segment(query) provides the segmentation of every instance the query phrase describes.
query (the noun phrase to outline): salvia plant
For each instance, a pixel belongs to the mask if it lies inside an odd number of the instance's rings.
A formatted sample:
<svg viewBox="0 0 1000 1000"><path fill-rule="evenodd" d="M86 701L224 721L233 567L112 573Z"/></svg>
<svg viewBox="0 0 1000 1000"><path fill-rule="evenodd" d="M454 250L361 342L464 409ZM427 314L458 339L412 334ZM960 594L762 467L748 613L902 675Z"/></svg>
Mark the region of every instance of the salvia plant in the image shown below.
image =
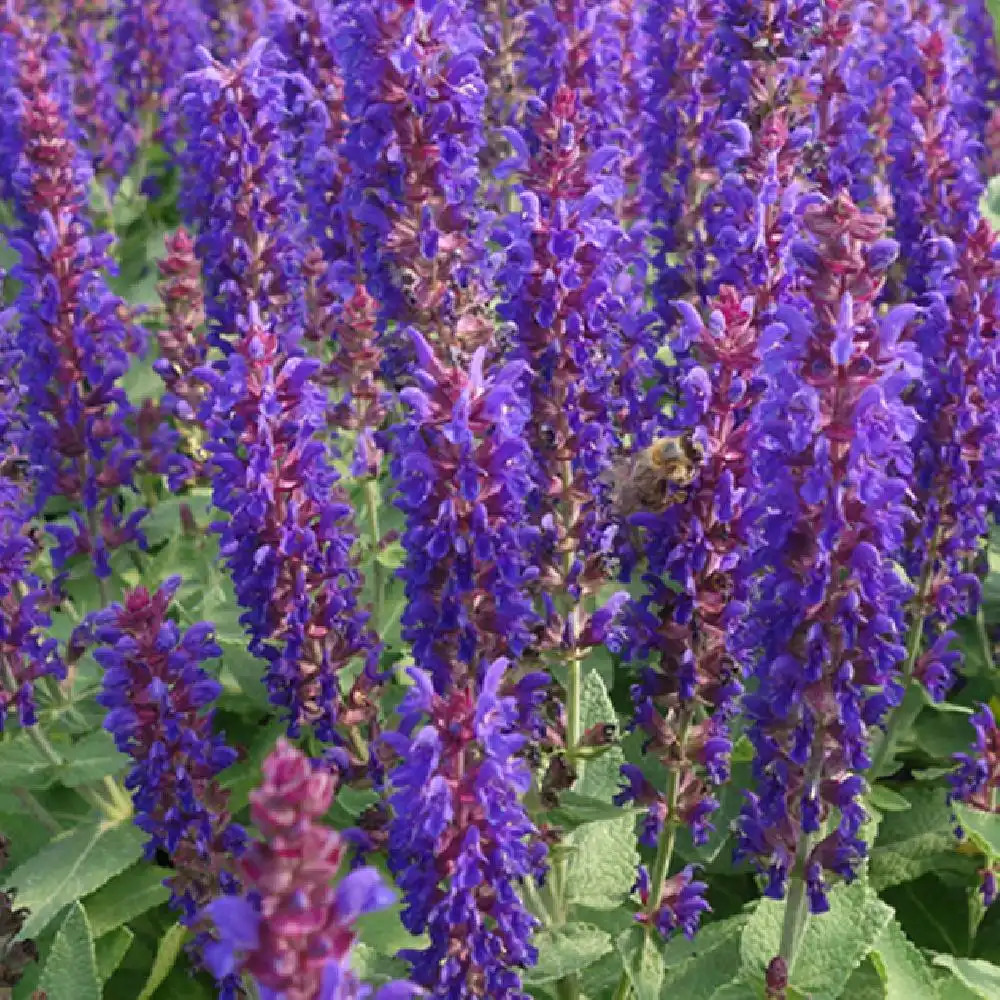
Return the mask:
<svg viewBox="0 0 1000 1000"><path fill-rule="evenodd" d="M1000 3L974 0L0 0L0 1000L1000 1000L1000 206Z"/></svg>

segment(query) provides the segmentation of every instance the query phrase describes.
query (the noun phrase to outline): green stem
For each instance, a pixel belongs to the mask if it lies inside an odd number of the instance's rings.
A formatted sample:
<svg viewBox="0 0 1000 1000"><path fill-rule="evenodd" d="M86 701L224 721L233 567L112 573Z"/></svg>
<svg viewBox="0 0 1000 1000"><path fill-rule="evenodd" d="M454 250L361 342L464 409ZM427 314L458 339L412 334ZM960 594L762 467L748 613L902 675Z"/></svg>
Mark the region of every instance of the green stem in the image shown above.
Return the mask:
<svg viewBox="0 0 1000 1000"><path fill-rule="evenodd" d="M927 601L933 576L933 568L936 556L937 538L936 533L931 544L919 584L914 606L915 614L908 640L907 656L903 670L904 700L915 684L914 673L921 646L924 626L927 615ZM878 777L891 756L903 725L913 722L920 709L919 703L915 707L911 699L911 706L904 713L902 704L891 713L887 726L873 754L869 774L873 780Z"/></svg>
<svg viewBox="0 0 1000 1000"><path fill-rule="evenodd" d="M680 789L680 782L687 737L691 722L691 711L684 711L678 719L678 743L682 757L669 771L666 792L666 817L659 839L650 877L650 894L645 908L647 932L653 925L653 918L661 902L663 887L669 872L677 840L678 823L676 815ZM627 971L623 970L615 995L615 1000L627 1000L631 993L631 981Z"/></svg>
<svg viewBox="0 0 1000 1000"><path fill-rule="evenodd" d="M22 803L30 814L51 834L55 836L62 832L60 825L43 805L28 790L21 788L14 788L15 795Z"/></svg>
<svg viewBox="0 0 1000 1000"><path fill-rule="evenodd" d="M793 869L789 881L778 955L785 960L787 969L790 976L804 934L809 916L805 877L809 854L812 847L813 837L800 828ZM807 792L814 791L822 773L823 759L821 736L817 735L805 775L805 787Z"/></svg>
<svg viewBox="0 0 1000 1000"><path fill-rule="evenodd" d="M110 778L105 778L105 788L108 782L115 787L109 798L105 798L97 789L89 785L80 785L74 789L81 797L108 819L116 822L129 816L132 811L131 800L125 803L122 798L124 794ZM39 727L35 725L26 728L24 731L50 764L57 767L63 767L66 761L53 746Z"/></svg>
<svg viewBox="0 0 1000 1000"><path fill-rule="evenodd" d="M373 607L372 625L376 635L379 635L383 624L382 620L385 586L384 569L379 560L381 541L381 535L379 519L379 493L377 479L369 478L365 485L365 493L368 510L369 529L371 538L372 565Z"/></svg>
<svg viewBox="0 0 1000 1000"><path fill-rule="evenodd" d="M994 660L993 647L987 629L984 609L981 602L976 614L977 636L979 640L985 664L988 668L994 667Z"/></svg>

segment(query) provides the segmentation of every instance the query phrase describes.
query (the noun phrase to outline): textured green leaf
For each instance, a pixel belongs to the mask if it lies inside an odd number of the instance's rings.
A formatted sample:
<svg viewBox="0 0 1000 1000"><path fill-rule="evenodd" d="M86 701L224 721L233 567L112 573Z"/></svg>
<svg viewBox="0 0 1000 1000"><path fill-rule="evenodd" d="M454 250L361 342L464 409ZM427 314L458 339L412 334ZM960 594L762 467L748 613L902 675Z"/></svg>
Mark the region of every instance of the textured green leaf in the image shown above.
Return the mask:
<svg viewBox="0 0 1000 1000"><path fill-rule="evenodd" d="M790 974L790 984L800 992L814 995L814 1000L839 997L852 972L870 952L892 916L892 911L861 879L852 884L837 886L829 892L830 911L821 917L808 920L797 958ZM785 903L764 898L757 906L742 935L741 950L745 975L751 982L763 981L768 962L778 953Z"/></svg>
<svg viewBox="0 0 1000 1000"><path fill-rule="evenodd" d="M907 937L921 948L967 955L971 946L968 912L968 887L966 879L946 880L934 875L926 875L917 880L893 887L883 893L883 899L893 907Z"/></svg>
<svg viewBox="0 0 1000 1000"><path fill-rule="evenodd" d="M59 772L59 780L70 788L119 773L128 765L128 758L117 750L110 734L103 730L96 730L76 742L66 753L67 763Z"/></svg>
<svg viewBox="0 0 1000 1000"><path fill-rule="evenodd" d="M990 859L1000 857L1000 814L990 813L969 807L962 803L955 802L954 807L958 822L967 838L971 841Z"/></svg>
<svg viewBox="0 0 1000 1000"><path fill-rule="evenodd" d="M81 826L53 841L12 873L8 883L18 887L18 903L29 910L30 914L23 928L24 937L35 937L69 904L93 892L141 857L144 835L127 821L115 824L100 823Z"/></svg>
<svg viewBox="0 0 1000 1000"><path fill-rule="evenodd" d="M402 961L381 953L363 942L357 941L351 952L351 964L353 969L362 980L369 984L380 985L391 980L406 979L408 970L406 963Z"/></svg>
<svg viewBox="0 0 1000 1000"><path fill-rule="evenodd" d="M150 1000L172 970L181 952L187 933L186 928L179 924L173 924L161 938L159 943L154 961L142 990L135 1000Z"/></svg>
<svg viewBox="0 0 1000 1000"><path fill-rule="evenodd" d="M13 738L3 741L0 745L0 785L11 788L21 788L37 790L47 788L56 779L56 769L48 759L35 745L24 732L19 732Z"/></svg>
<svg viewBox="0 0 1000 1000"><path fill-rule="evenodd" d="M663 985L665 968L662 956L655 942L643 928L636 926L619 937L615 943L622 958L625 971L632 986L634 1000L659 1000Z"/></svg>
<svg viewBox="0 0 1000 1000"><path fill-rule="evenodd" d="M886 993L883 981L872 960L868 959L863 962L852 974L842 995L845 1000L886 1000ZM907 1000L914 1000L926 998L930 999L935 995L932 983L929 992L911 995Z"/></svg>
<svg viewBox="0 0 1000 1000"><path fill-rule="evenodd" d="M686 1000L712 1000L720 989L738 978L741 971L740 937L747 921L742 916L704 926L692 941L681 938L670 941L664 950L664 959L669 964L683 950L689 952L689 958L677 964L670 964L665 974L661 992L663 1000L682 997Z"/></svg>
<svg viewBox="0 0 1000 1000"><path fill-rule="evenodd" d="M357 922L361 940L381 954L394 957L398 951L405 948L418 948L426 946L427 938L423 935L418 937L410 934L402 924L399 916L400 908L398 904L385 909L363 915Z"/></svg>
<svg viewBox="0 0 1000 1000"><path fill-rule="evenodd" d="M893 918L886 926L871 953L871 960L882 981L884 989L884 1000L911 1000L916 997L934 996L934 982L930 967L921 953L905 935L899 923Z"/></svg>
<svg viewBox="0 0 1000 1000"><path fill-rule="evenodd" d="M573 922L559 927L542 929L535 937L534 942L540 956L536 965L524 973L524 982L529 985L536 985L557 980L568 974L579 972L600 959L614 948L611 935L592 924Z"/></svg>
<svg viewBox="0 0 1000 1000"><path fill-rule="evenodd" d="M620 769L626 758L619 747L613 746L598 757L576 763L581 776L573 789L578 794L609 802L621 786ZM597 671L591 671L586 675L581 694L581 717L583 732L596 725L609 724L617 728L617 716L603 680Z"/></svg>
<svg viewBox="0 0 1000 1000"><path fill-rule="evenodd" d="M906 790L910 808L904 811L891 812L883 817L875 844L870 853L868 876L873 887L880 891L897 884L918 878L927 872L956 864L954 824L944 790L940 788L916 787Z"/></svg>
<svg viewBox="0 0 1000 1000"><path fill-rule="evenodd" d="M719 986L710 996L710 1000L762 1000L763 994L762 990L754 988L742 979ZM796 1000L793 996L789 995L786 1000Z"/></svg>
<svg viewBox="0 0 1000 1000"><path fill-rule="evenodd" d="M569 902L601 909L617 908L631 891L639 857L635 846L634 817L629 813L621 818L586 824L575 829L565 838L564 845L570 852L566 875L567 898Z"/></svg>
<svg viewBox="0 0 1000 1000"><path fill-rule="evenodd" d="M96 942L96 955L98 974L101 981L105 983L117 969L134 941L134 935L128 927L122 926L107 934Z"/></svg>
<svg viewBox="0 0 1000 1000"><path fill-rule="evenodd" d="M146 863L142 863L131 867L115 877L83 901L96 939L100 940L106 934L153 908L167 901L169 893L162 881L172 874L170 870Z"/></svg>
<svg viewBox="0 0 1000 1000"><path fill-rule="evenodd" d="M947 969L968 989L983 1000L997 1000L1000 996L1000 967L980 959L961 958L953 955L938 954L933 957L934 964Z"/></svg>
<svg viewBox="0 0 1000 1000"><path fill-rule="evenodd" d="M102 989L98 973L94 943L85 912L77 901L68 911L55 937L37 986L45 995L47 1000L101 1000Z"/></svg>
<svg viewBox="0 0 1000 1000"><path fill-rule="evenodd" d="M645 809L616 806L607 800L595 798L572 791L560 793L558 806L545 812L546 818L551 822L566 829L571 830L588 823L598 822L604 820L620 819L623 815L628 814L634 817L640 815Z"/></svg>
<svg viewBox="0 0 1000 1000"><path fill-rule="evenodd" d="M882 813L908 811L911 807L911 803L906 797L881 784L876 784L871 790L869 797L870 804Z"/></svg>

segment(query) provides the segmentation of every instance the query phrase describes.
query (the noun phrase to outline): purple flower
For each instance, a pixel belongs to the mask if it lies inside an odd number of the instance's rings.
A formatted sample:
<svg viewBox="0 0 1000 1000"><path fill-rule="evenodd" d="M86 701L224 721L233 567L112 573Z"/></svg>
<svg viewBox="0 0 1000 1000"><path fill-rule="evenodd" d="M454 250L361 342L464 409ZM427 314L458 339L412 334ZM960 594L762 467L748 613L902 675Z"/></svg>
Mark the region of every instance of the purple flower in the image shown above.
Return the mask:
<svg viewBox="0 0 1000 1000"><path fill-rule="evenodd" d="M307 358L302 351L302 264L296 220L299 211L280 129L284 106L281 74L275 71L267 41L261 40L241 62L228 69L213 62L187 78L184 102L193 136L185 162L189 211L200 225L196 246L207 274L206 301L210 337L225 356L196 373L208 385L200 415L206 423L215 505L229 516L214 526L241 605L252 652L268 661L266 683L273 703L284 709L292 736L309 724L322 741L339 741L337 726L353 726L374 717L370 693L377 663L376 643L359 602L361 581L352 556L354 540L351 509L338 482L327 437L327 394L314 382L320 363ZM365 666L348 691L342 689L342 672L356 658ZM234 198L247 210L233 213Z"/></svg>
<svg viewBox="0 0 1000 1000"><path fill-rule="evenodd" d="M384 737L401 759L389 776L391 819L388 843L389 865L404 896L403 924L414 934L427 932L431 944L424 950L401 953L411 962L414 980L437 995L460 999L484 996L506 1000L525 1000L517 969L533 965L538 956L530 939L538 923L520 900L519 883L544 874L545 847L520 801L532 782L529 768L518 756L526 740L518 731L521 713L515 697L501 693L509 661L500 658L484 668L481 676L470 675L436 695L430 676L413 669L414 684L400 708L401 729Z"/></svg>
<svg viewBox="0 0 1000 1000"><path fill-rule="evenodd" d="M159 118L156 136L172 147L177 137L177 108L178 88L184 74L195 64L195 46L206 43L208 27L196 4L182 0L116 0L110 42L114 72L124 105L130 109L130 123L137 147L152 137L143 135L147 120Z"/></svg>
<svg viewBox="0 0 1000 1000"><path fill-rule="evenodd" d="M31 526L31 508L24 485L0 475L0 658L5 666L4 678L0 686L0 731L4 730L9 710L16 710L19 723L23 728L36 723L35 682L47 675L61 680L66 670L59 657L55 640L47 637L45 631L51 623L46 609L52 594L30 570L37 553L37 546ZM0 445L8 443L0 433Z"/></svg>
<svg viewBox="0 0 1000 1000"><path fill-rule="evenodd" d="M950 777L952 801L962 801L974 809L989 813L1000 813L997 792L1000 787L1000 733L991 710L987 705L981 705L979 711L972 715L970 720L975 731L975 740L967 752L957 753L953 756L958 766ZM985 906L990 907L997 897L997 866L991 865L980 871L980 888ZM960 838L964 838L964 832L959 826L956 831Z"/></svg>
<svg viewBox="0 0 1000 1000"><path fill-rule="evenodd" d="M17 219L10 242L21 259L12 272L22 286L17 301L20 323L17 340L26 421L18 444L33 467L36 509L40 511L51 497L62 495L83 509L82 517L74 510L70 524L56 525L53 558L57 566L78 552L91 555L99 578L110 575L109 551L126 543L144 544L138 525L143 511L123 512L119 505L132 485L133 472L140 455L132 428L134 413L120 382L129 365L128 351L141 341L123 302L109 291L104 274L113 267L106 252L109 237L92 233L86 211L91 169L72 137L69 112L71 101L65 55L57 40L40 34L32 22L9 11L0 15L0 33L3 37L6 108L0 136L0 171Z"/></svg>
<svg viewBox="0 0 1000 1000"><path fill-rule="evenodd" d="M441 364L420 334L412 334L419 367L413 372L417 385L400 393L408 412L404 423L392 431L392 472L400 491L396 503L407 519L401 542L408 556L400 574L404 579L408 604L401 618L404 638L411 642L416 665L432 677L437 691L444 693L483 660L503 655L519 656L530 642L529 626L536 620L526 589L536 574L528 558L533 535L524 521L524 504L531 486L528 470L530 451L522 433L526 414L518 386L525 367L517 361L489 374L483 373L484 350L477 351L468 371Z"/></svg>
<svg viewBox="0 0 1000 1000"><path fill-rule="evenodd" d="M263 1000L366 1000L372 992L361 984L350 968L351 952L357 938L357 918L390 905L394 897L375 868L364 867L338 878L347 846L339 834L317 822L331 807L336 781L331 773L313 762L282 738L263 764L263 784L251 794L251 816L259 838L251 841L237 865L244 896L221 896L207 905L202 913L215 925L215 940L205 948L206 965L222 981L244 971L252 976ZM406 1000L420 992L410 984L398 982L382 987L371 1000Z"/></svg>
<svg viewBox="0 0 1000 1000"><path fill-rule="evenodd" d="M236 761L238 755L212 727L214 713L210 707L222 688L199 664L220 654L210 623L198 623L184 632L165 616L181 579L174 577L152 594L142 587L128 593L124 601L94 615L89 623L98 644L93 654L104 670L103 689L96 699L107 711L103 727L111 733L119 750L134 762L124 781L134 800L136 825L147 834L146 857L152 860L159 850L168 853L176 873L165 881L171 891L171 903L185 923L197 926L197 912L215 893L237 891L231 860L244 849L244 830L232 821L227 806L228 795L219 784L219 774Z"/></svg>
<svg viewBox="0 0 1000 1000"><path fill-rule="evenodd" d="M204 67L185 76L181 100L187 146L180 159L183 179L180 203L188 222L197 229L196 251L203 265L209 343L229 354L248 322L252 303L288 349L301 337L304 315L300 206L285 133L285 79L276 49L263 38L238 62L229 68L213 60L204 49L199 52Z"/></svg>
<svg viewBox="0 0 1000 1000"><path fill-rule="evenodd" d="M237 60L243 58L266 32L268 0L199 0L190 6L199 7L207 22L209 34L208 47L217 58L223 61Z"/></svg>
<svg viewBox="0 0 1000 1000"><path fill-rule="evenodd" d="M755 794L749 795L740 820L739 854L750 856L769 880L765 893L780 899L801 837L811 837L832 814L840 817L832 832L810 847L804 874L813 913L826 909L825 871L852 879L866 848L858 835L866 816L857 799L865 785L856 775L867 767L871 728L902 696L897 670L902 660L903 607L911 592L892 562L908 519L906 478L911 470L908 442L913 432L913 413L900 397L920 371L911 347L885 334L898 320L876 315L876 302L885 281L868 250L883 236L885 217L860 211L843 192L832 200L809 194L801 203L803 237L811 246L816 265L802 271L773 314L781 326L764 361L771 383L754 419L755 543L752 557L760 575L740 643L754 659L755 686L743 701L754 749ZM847 325L845 353L831 357L830 345Z"/></svg>
<svg viewBox="0 0 1000 1000"><path fill-rule="evenodd" d="M645 866L640 866L636 887L645 910L636 917L640 923L651 924L664 939L669 939L678 929L690 940L696 935L703 912L710 912L711 908L704 897L708 884L694 880L694 867L689 865L664 882L657 900L652 899L648 872Z"/></svg>
<svg viewBox="0 0 1000 1000"><path fill-rule="evenodd" d="M465 361L493 332L479 310L488 302L479 194L479 154L484 145L482 116L487 93L480 61L485 45L466 4L452 0L426 5L384 0L371 0L351 7L336 37L345 89L345 107L350 122L341 152L348 170L343 197L346 211L358 233L366 282L381 309L381 325L393 324L385 361L387 374L397 374L410 362L410 345L400 333L412 323L431 341L440 341L442 357L459 356Z"/></svg>
<svg viewBox="0 0 1000 1000"><path fill-rule="evenodd" d="M158 290L166 315L166 324L156 331L160 354L153 366L164 382L166 389L159 408L172 414L188 434L193 435L206 387L193 373L207 360L207 345L201 328L204 322L204 304L200 265L195 255L193 241L182 226L173 234L165 237L166 257L157 263L161 278ZM188 445L189 461L179 461L170 471L172 488L203 466L202 456L195 441Z"/></svg>
<svg viewBox="0 0 1000 1000"><path fill-rule="evenodd" d="M925 376L914 389L913 405L920 418L912 439L915 516L901 545L901 556L910 575L921 583L909 609L912 626L934 649L958 615L974 612L979 600L977 589L968 587L970 567L987 532L990 513L1000 489L1000 387L995 376L999 359L995 342L1000 254L995 235L978 211L983 184L977 165L978 142L969 107L971 82L966 57L939 8L918 4L910 14L901 7L894 18L891 52L900 74L893 86L888 176L898 208L897 228L904 279L897 293L920 309L914 339L923 360ZM934 659L932 670L921 668L917 675L936 699L943 697L952 683L956 657Z"/></svg>

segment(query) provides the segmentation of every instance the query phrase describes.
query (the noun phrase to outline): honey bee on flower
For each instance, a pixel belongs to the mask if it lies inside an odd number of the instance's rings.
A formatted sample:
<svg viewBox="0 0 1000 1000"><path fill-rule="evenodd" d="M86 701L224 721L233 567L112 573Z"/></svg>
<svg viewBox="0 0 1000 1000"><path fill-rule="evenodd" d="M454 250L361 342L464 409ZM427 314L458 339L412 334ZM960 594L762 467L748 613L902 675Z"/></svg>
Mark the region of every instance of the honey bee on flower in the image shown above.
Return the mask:
<svg viewBox="0 0 1000 1000"><path fill-rule="evenodd" d="M624 517L639 512L661 513L682 500L696 477L704 458L704 449L694 438L691 432L661 437L645 448L632 455L622 457L610 470L609 479L612 490L612 507L618 515Z"/></svg>

